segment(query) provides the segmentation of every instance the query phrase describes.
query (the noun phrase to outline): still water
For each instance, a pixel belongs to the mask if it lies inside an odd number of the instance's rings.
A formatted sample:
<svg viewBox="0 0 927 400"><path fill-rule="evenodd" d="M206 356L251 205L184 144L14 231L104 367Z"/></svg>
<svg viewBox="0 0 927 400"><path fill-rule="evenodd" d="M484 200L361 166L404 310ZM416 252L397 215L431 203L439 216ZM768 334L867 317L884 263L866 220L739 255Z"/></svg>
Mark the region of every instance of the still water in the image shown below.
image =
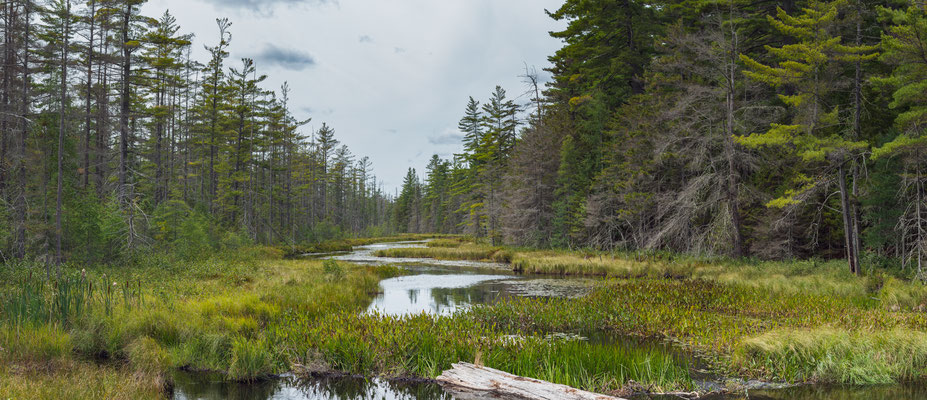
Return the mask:
<svg viewBox="0 0 927 400"><path fill-rule="evenodd" d="M489 303L502 298L517 296L540 297L573 297L585 295L593 284L592 280L577 278L552 278L548 276L529 276L513 274L505 265L484 262L397 258L379 258L373 254L378 250L399 247L425 246L423 242L402 242L377 244L358 247L351 252L306 256L363 264L391 264L404 266L411 274L381 281L381 290L368 307L367 312L375 311L381 314L404 315L420 313L449 314L472 305ZM303 379L288 375L271 380L249 384L224 382L221 377L200 373L177 372L174 377L175 385L174 400L181 400L446 400L454 399L436 384L421 382L399 382L353 377ZM790 399L813 400L861 399L872 400L905 399L927 399L927 385L893 385L861 388L855 387L806 386L775 390L759 390L746 393L704 397L719 400L744 399L781 400ZM607 340L617 346L625 346L667 352L676 356L669 347L661 344L638 342L628 338L590 337L590 340ZM691 367L698 361L686 360ZM649 399L645 396L633 399Z"/></svg>

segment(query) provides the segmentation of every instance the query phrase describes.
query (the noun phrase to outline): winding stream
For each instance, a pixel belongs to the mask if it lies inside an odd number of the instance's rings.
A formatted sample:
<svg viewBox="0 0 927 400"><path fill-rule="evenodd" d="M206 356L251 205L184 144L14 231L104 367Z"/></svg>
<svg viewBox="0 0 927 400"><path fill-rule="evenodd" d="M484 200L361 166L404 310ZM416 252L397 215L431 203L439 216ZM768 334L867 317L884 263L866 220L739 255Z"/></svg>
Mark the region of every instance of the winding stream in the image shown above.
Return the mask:
<svg viewBox="0 0 927 400"><path fill-rule="evenodd" d="M552 278L548 276L530 276L514 274L506 265L484 262L397 258L381 258L374 255L376 251L389 248L423 246L423 242L378 243L359 247L352 252L306 255L317 258L333 258L339 261L363 264L386 264L401 265L412 273L406 275L381 281L381 292L372 301L367 310L390 315L401 315L421 313L449 314L472 305L489 303L501 298L516 296L541 297L572 297L585 295L593 284L593 280L581 278ZM452 400L437 384L418 382L391 382L379 379L347 378L304 379L289 375L272 380L248 384L225 382L221 377L198 373L176 372L174 400L369 400ZM861 388L808 386L776 390L758 390L743 394L704 397L708 399L801 399L814 400L859 399L875 400L909 398L927 398L927 385L893 385ZM653 343L641 343L625 338L598 338L591 340L607 340L617 346L644 347L653 352L672 352L668 347Z"/></svg>

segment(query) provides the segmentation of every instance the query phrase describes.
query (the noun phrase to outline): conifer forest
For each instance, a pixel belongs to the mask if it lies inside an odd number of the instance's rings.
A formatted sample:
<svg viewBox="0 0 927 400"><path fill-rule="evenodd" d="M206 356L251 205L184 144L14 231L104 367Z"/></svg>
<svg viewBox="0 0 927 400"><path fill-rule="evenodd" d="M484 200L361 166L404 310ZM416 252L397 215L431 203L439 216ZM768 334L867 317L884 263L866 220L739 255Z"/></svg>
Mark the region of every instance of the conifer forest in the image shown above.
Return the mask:
<svg viewBox="0 0 927 400"><path fill-rule="evenodd" d="M0 0L0 399L443 399L483 395L506 399L570 398L863 399L927 398L927 2L920 0L543 0L450 1L419 6L421 14L400 17L413 0L387 5L355 0L155 0ZM354 69L317 62L306 34L332 39L346 31L344 17L360 8L356 25L387 26L434 46L426 50L389 44L383 31L351 37L366 70L395 68L372 55L380 45L420 82L409 82L389 101L349 118L317 104L351 99L361 103L386 87ZM449 136L399 135L382 115L417 111L423 125L436 114L407 103L409 95L436 108L452 103ZM413 89L439 79L472 90L501 61L514 73L465 96ZM520 43L503 58L496 53L522 35L555 46L536 63L520 58L538 49ZM178 21L205 9L225 12L192 29ZM253 44L253 35L269 40L264 56L235 57ZM346 87L305 92L313 73ZM303 13L323 13L330 25L292 21ZM407 152L367 144L390 134ZM454 53L467 54L468 61L421 62ZM494 376L489 390L463 370ZM359 132L355 119L383 129ZM190 10L148 12L165 4ZM296 38L274 38L281 26ZM484 33L449 34L460 27ZM306 48L274 47L277 40ZM404 177L381 173L406 169Z"/></svg>

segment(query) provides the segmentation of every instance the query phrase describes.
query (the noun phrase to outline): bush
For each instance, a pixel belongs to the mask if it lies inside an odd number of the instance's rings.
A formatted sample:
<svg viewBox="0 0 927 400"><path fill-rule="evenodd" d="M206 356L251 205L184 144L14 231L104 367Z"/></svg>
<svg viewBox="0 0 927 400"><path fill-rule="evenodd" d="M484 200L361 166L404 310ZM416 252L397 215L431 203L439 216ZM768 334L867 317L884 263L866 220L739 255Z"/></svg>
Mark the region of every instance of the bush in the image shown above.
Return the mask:
<svg viewBox="0 0 927 400"><path fill-rule="evenodd" d="M328 259L323 262L323 271L326 277L330 281L337 281L341 280L344 276L344 269L333 259Z"/></svg>
<svg viewBox="0 0 927 400"><path fill-rule="evenodd" d="M215 247L210 234L210 227L207 219L193 210L183 201L172 200L163 203L157 207L151 218L152 222L153 237L161 243L171 248L182 258L188 260L195 259L202 256Z"/></svg>
<svg viewBox="0 0 927 400"><path fill-rule="evenodd" d="M89 264L117 260L123 256L124 244L122 239L127 231L126 217L121 209L115 201L111 199L105 203L98 202L96 196L70 196L65 204L63 227L66 240L65 246L69 252L72 261L82 264Z"/></svg>

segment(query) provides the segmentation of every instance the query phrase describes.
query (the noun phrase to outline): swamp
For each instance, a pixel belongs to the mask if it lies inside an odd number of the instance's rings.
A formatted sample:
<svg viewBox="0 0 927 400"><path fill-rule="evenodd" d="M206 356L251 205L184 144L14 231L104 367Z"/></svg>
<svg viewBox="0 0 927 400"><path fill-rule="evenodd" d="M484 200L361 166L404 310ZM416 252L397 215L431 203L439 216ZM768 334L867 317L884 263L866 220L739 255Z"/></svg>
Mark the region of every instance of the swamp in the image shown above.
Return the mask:
<svg viewBox="0 0 927 400"><path fill-rule="evenodd" d="M456 238L446 239L364 244L340 253L310 253L284 258L278 249L252 248L205 262L145 265L129 271L115 269L63 270L61 282L52 287L33 275L11 276L2 296L4 315L14 316L3 324L4 371L0 391L15 397L53 397L66 392L73 398L276 399L453 399L434 379L455 362L479 361L481 365L586 390L637 399L660 398L660 393L683 393L718 399L761 398L884 398L925 392L917 382L927 368L927 319L919 309L924 288L890 279L876 292L835 265L819 266L812 272L799 263L741 263L656 255L604 254L590 267L589 254L500 248ZM568 265L571 258L577 263L563 272L540 271L550 265ZM492 257L503 250L511 255L508 263Z"/></svg>
<svg viewBox="0 0 927 400"><path fill-rule="evenodd" d="M927 399L927 1L917 0L0 0L0 399L214 400L409 400L535 397L585 399Z"/></svg>

